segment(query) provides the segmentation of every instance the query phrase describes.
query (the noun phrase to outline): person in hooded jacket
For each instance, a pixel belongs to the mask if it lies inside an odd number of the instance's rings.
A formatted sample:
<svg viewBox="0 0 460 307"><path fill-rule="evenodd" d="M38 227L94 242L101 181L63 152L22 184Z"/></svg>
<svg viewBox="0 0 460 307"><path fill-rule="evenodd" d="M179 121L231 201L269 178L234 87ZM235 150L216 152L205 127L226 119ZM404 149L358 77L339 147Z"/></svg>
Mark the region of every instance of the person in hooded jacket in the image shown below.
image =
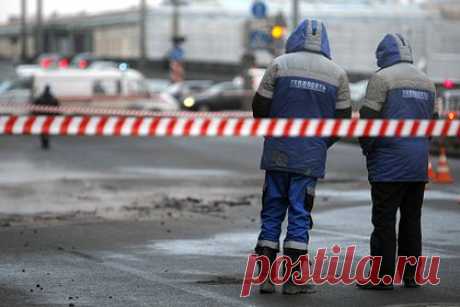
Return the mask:
<svg viewBox="0 0 460 307"><path fill-rule="evenodd" d="M36 99L34 101L33 105L36 106L46 107L47 106L55 107L59 107L59 102L52 93L51 88L48 84L44 90L42 94ZM40 137L41 143L41 148L44 150L48 150L50 147L50 143L49 136L44 134L43 133ZM47 113L34 111L32 115L58 115L58 113Z"/></svg>
<svg viewBox="0 0 460 307"><path fill-rule="evenodd" d="M366 158L372 197L372 221L374 228L371 238L371 256L382 256L382 261L379 278L387 275L393 277L395 272L396 245L398 245L398 256L419 257L422 251L421 232L421 213L426 183L428 182L428 165L430 140L424 136L419 138L361 138L360 142ZM429 119L436 118L435 98L436 94L435 86L428 77L414 66L412 51L409 41L399 34L387 34L378 46L376 53L379 69L372 77L369 82L364 104L360 112L361 118L402 119ZM405 287L417 287L414 277L415 273L415 266L406 265L405 273L403 277ZM376 285L363 285L363 289L377 289L390 290L394 288L392 282L383 283ZM398 207L400 212L399 234L397 240L395 230Z"/></svg>
<svg viewBox="0 0 460 307"><path fill-rule="evenodd" d="M332 61L326 26L318 20L304 20L294 31L287 40L286 53L273 61L267 70L253 100L253 112L255 118L299 118L310 119L333 118L351 118L351 103L348 79L345 71ZM288 221L287 234L283 244L284 255L289 256L294 263L300 256L308 253L309 232L313 226L311 214L314 203L315 188L318 178L324 178L327 150L337 140L330 138L277 138L267 137L265 141L261 167L266 172L263 193L261 219L261 230L255 251L259 255L265 255L273 263L280 248L279 242L282 223L288 211ZM295 294L307 292L309 286L297 286L292 283L292 276L283 287L283 294ZM271 282L267 281L260 288L261 293L272 293L276 290ZM293 271L299 271L298 266Z"/></svg>

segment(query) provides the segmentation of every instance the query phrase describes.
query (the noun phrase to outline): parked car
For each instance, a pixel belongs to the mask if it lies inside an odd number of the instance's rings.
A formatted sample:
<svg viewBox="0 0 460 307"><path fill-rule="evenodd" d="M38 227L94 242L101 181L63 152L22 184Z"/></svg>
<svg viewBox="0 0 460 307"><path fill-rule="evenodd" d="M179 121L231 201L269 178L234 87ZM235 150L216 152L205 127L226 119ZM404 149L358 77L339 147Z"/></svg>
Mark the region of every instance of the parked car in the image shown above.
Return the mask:
<svg viewBox="0 0 460 307"><path fill-rule="evenodd" d="M179 111L180 109L178 101L171 95L167 91L170 85L170 81L165 79L146 79L144 82L144 86L150 97L148 99L144 99L131 104L128 107L129 109L138 110L158 112L172 112Z"/></svg>
<svg viewBox="0 0 460 307"><path fill-rule="evenodd" d="M33 83L33 79L29 77L23 77L25 78L16 79L9 81L5 81L0 83L0 104L5 104L0 107L0 115L10 115L8 114L23 115L28 114L28 111L21 109L16 108L12 105L17 104L26 104L31 102L33 98L30 89Z"/></svg>
<svg viewBox="0 0 460 307"><path fill-rule="evenodd" d="M177 83L172 85L167 89L167 93L172 96L179 102L187 97L200 94L210 88L213 84L213 82L209 80L191 80Z"/></svg>
<svg viewBox="0 0 460 307"><path fill-rule="evenodd" d="M176 99L167 93L164 93L158 94L153 94L150 98L137 101L129 105L127 109L137 110L157 112L175 112L180 110L179 104Z"/></svg>
<svg viewBox="0 0 460 307"><path fill-rule="evenodd" d="M213 86L206 91L199 95L186 97L182 102L182 107L187 110L198 111L213 111L236 110L242 110L246 96L245 91L241 83L237 82L223 82Z"/></svg>
<svg viewBox="0 0 460 307"><path fill-rule="evenodd" d="M18 103L23 104L32 102L32 93L31 89L33 85L33 79L30 77L23 77L25 78L20 78L9 81L5 81L0 84L0 103Z"/></svg>
<svg viewBox="0 0 460 307"><path fill-rule="evenodd" d="M170 86L171 86L171 82L169 80L165 79L146 79L145 82L146 87L148 91L152 94L160 94L167 91Z"/></svg>

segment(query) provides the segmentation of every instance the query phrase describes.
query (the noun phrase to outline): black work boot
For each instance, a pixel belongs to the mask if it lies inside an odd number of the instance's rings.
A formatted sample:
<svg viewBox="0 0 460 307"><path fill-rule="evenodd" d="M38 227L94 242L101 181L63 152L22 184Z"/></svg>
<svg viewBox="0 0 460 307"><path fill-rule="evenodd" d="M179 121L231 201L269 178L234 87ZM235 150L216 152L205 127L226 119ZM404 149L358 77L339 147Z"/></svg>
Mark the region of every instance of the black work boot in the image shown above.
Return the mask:
<svg viewBox="0 0 460 307"><path fill-rule="evenodd" d="M403 284L404 288L409 288L413 289L416 288L420 288L421 286L416 282L414 274L416 273L412 274L411 275L410 270L408 270L409 272L409 274L405 274L403 278Z"/></svg>
<svg viewBox="0 0 460 307"><path fill-rule="evenodd" d="M416 281L414 278L404 278L403 282L404 284L404 288L419 288L421 287Z"/></svg>
<svg viewBox="0 0 460 307"><path fill-rule="evenodd" d="M364 284L362 284L356 283L356 287L363 290L370 290L385 291L392 290L394 289L393 282L389 283L391 284L385 284L383 281L383 277L386 275L391 276L395 275L388 272L379 272L379 276L373 275L376 273L372 271L372 262L370 262L369 265L369 269L370 271L368 272L369 276L372 275L371 277L373 277L370 279L377 279L378 276L380 280L380 282L376 284L371 283L370 281Z"/></svg>
<svg viewBox="0 0 460 307"><path fill-rule="evenodd" d="M265 256L269 259L270 263L270 269L276 259L277 253L278 251L274 249L267 247L261 247L257 246L255 250L257 255L260 256ZM268 276L267 280L260 286L259 290L261 294L270 294L275 293L276 289L274 284L270 281L270 276ZM260 265L259 263L259 271L261 270Z"/></svg>
<svg viewBox="0 0 460 307"><path fill-rule="evenodd" d="M380 291L393 290L394 288L392 281L390 284L385 284L383 281L383 276L385 276L385 274L381 274L381 280L380 282L376 284L371 284L373 283L369 282L365 284L356 284L357 287L363 290L376 290ZM390 276L392 275L386 274Z"/></svg>
<svg viewBox="0 0 460 307"><path fill-rule="evenodd" d="M404 288L409 288L413 289L416 288L420 288L421 286L417 283L415 279L416 271L416 266L410 265L406 265L406 266L403 278L403 284Z"/></svg>
<svg viewBox="0 0 460 307"><path fill-rule="evenodd" d="M282 293L286 295L293 295L302 294L313 293L313 286L309 284L301 285L296 285L293 281L295 271L301 273L301 268L299 264L292 268L291 275L287 282L283 285L282 289ZM284 255L289 257L293 264L302 256L308 254L308 250L300 250L285 248L284 251Z"/></svg>

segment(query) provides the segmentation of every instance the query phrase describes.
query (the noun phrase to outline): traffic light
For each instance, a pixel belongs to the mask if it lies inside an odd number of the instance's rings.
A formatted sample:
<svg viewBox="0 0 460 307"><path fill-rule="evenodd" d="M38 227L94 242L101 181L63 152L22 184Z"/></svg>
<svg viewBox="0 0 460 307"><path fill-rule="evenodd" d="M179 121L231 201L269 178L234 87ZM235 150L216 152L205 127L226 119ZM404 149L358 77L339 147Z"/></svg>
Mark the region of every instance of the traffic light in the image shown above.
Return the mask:
<svg viewBox="0 0 460 307"><path fill-rule="evenodd" d="M287 23L285 18L283 14L279 14L273 18L273 22L271 26L271 28L270 35L272 40L271 47L271 51L274 56L278 56L282 54L284 49L285 39L287 31Z"/></svg>
<svg viewBox="0 0 460 307"><path fill-rule="evenodd" d="M282 26L277 24L272 27L271 34L273 39L278 40L283 39L283 38L285 34L285 28Z"/></svg>
<svg viewBox="0 0 460 307"><path fill-rule="evenodd" d="M280 14L262 19L250 19L246 24L246 30L247 36L246 41L247 49L252 51L263 50L269 51L272 55L277 56L283 53L285 40L287 32L287 24L286 19L283 14Z"/></svg>

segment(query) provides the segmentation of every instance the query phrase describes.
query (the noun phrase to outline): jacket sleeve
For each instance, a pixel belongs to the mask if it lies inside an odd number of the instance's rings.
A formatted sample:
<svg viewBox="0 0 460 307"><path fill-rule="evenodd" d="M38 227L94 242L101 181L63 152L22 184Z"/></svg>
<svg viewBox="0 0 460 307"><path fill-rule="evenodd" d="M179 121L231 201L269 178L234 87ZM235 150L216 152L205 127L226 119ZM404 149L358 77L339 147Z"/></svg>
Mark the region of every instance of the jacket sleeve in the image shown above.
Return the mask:
<svg viewBox="0 0 460 307"><path fill-rule="evenodd" d="M276 83L277 76L278 72L278 68L276 64L272 63L267 69L265 73L261 83L254 97L252 105L254 118L267 118L269 117L272 104L272 99L274 94Z"/></svg>
<svg viewBox="0 0 460 307"><path fill-rule="evenodd" d="M345 72L344 72L339 81L339 86L337 96L336 109L334 117L336 119L350 119L352 114L351 98L350 93L349 81L347 76ZM333 146L337 142L338 142L340 138L335 137L328 140L328 147Z"/></svg>
<svg viewBox="0 0 460 307"><path fill-rule="evenodd" d="M380 118L383 107L387 97L388 89L387 85L384 79L376 73L371 79L368 85L364 103L360 111L360 119L371 119ZM376 139L374 138L360 138L359 141L363 151L363 154L367 156L372 150Z"/></svg>

